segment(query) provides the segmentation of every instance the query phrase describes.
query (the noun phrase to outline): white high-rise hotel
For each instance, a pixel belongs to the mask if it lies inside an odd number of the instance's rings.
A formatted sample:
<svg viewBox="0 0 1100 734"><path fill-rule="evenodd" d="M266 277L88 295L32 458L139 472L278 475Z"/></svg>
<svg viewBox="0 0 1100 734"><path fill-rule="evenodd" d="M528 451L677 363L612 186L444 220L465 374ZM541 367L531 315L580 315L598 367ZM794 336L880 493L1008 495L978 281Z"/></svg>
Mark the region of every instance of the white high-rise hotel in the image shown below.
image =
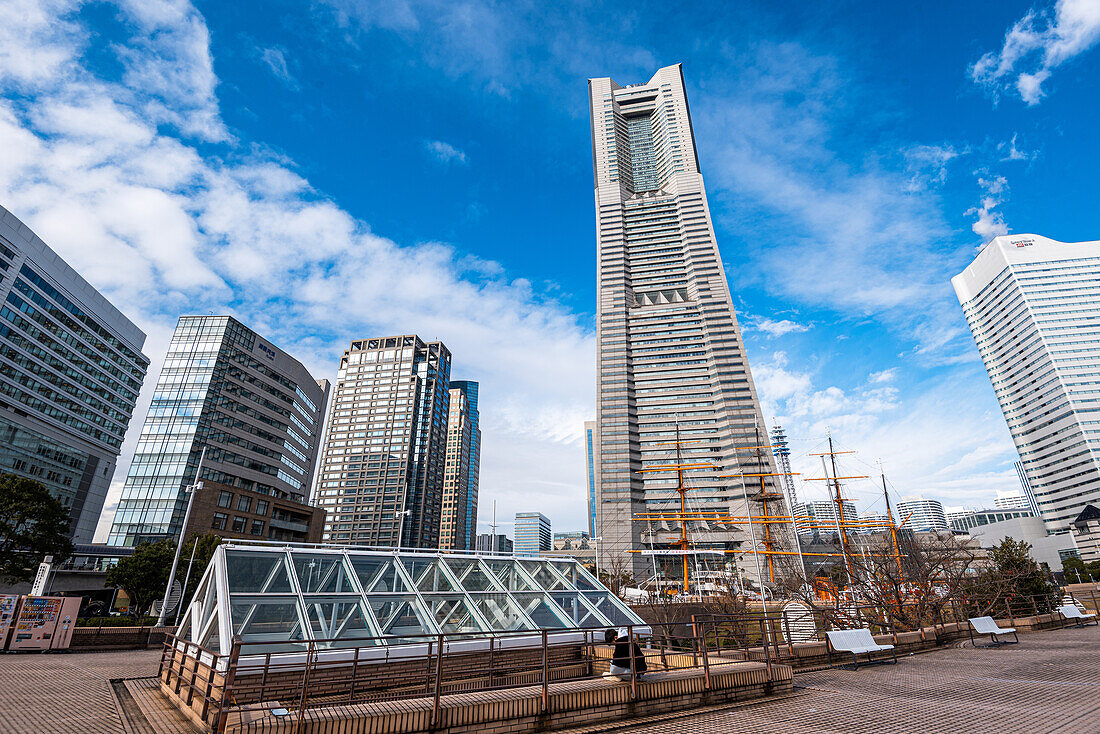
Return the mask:
<svg viewBox="0 0 1100 734"><path fill-rule="evenodd" d="M1049 531L1062 533L1088 503L1100 503L1100 242L1063 243L1035 235L997 236L983 248L974 261L952 281L1003 411L1039 511Z"/></svg>
<svg viewBox="0 0 1100 734"><path fill-rule="evenodd" d="M599 552L606 562L632 558L636 574L649 569L649 559L625 553L677 540L676 527L635 521L639 512L667 509L677 495L675 473L640 473L644 467L672 463L674 436L679 425L684 461L716 466L685 471L693 508L745 515L741 480L727 475L776 472L770 449L757 461L752 451L736 450L767 443L768 432L762 418L709 213L680 65L661 68L648 83L622 87L609 78L589 79L598 251L598 456L596 482ZM750 540L748 527L709 522L692 535L712 546L747 549Z"/></svg>

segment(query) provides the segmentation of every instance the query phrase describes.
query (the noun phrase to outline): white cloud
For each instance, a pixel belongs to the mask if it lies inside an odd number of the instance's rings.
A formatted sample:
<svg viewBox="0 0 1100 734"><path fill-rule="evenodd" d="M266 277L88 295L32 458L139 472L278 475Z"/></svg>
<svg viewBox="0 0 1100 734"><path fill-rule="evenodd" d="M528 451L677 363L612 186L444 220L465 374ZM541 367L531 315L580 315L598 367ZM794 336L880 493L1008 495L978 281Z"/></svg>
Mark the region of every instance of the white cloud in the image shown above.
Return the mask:
<svg viewBox="0 0 1100 734"><path fill-rule="evenodd" d="M1037 105L1045 94L1042 86L1050 77L1053 70L1073 58L1089 50L1100 40L1100 4L1094 0L1058 0L1053 7L1043 10L1031 9L1008 30L1001 51L986 53L970 67L970 75L973 81L984 87L996 96L1008 86L1014 87L1026 105Z"/></svg>
<svg viewBox="0 0 1100 734"><path fill-rule="evenodd" d="M430 154L437 160L442 163L448 164L453 163L461 165L467 163L467 156L465 152L446 142L437 140L426 141L425 145Z"/></svg>
<svg viewBox="0 0 1100 734"><path fill-rule="evenodd" d="M285 84L292 90L299 90L299 84L289 70L285 54L282 49L275 47L261 49L259 58L270 70L274 76Z"/></svg>
<svg viewBox="0 0 1100 734"><path fill-rule="evenodd" d="M38 75L21 58L0 57L0 199L150 335L146 349L153 362L124 450L108 505L116 501L172 327L180 313L230 312L306 363L317 376L333 377L336 360L352 338L409 332L444 341L454 354L454 376L482 381L482 520L496 498L501 518L532 506L554 515L557 527L581 527L585 523L582 424L592 411L594 343L590 327L521 278L510 277L499 264L460 253L444 243L401 245L379 234L317 190L284 159L236 143L219 116L208 31L196 10L178 2L127 7L125 37L113 49L121 68L122 84L99 78L82 62L84 31L67 8L29 6L13 36L42 60L65 59L58 76ZM40 21L57 11L53 23Z"/></svg>
<svg viewBox="0 0 1100 734"><path fill-rule="evenodd" d="M1013 134L1011 141L998 144L997 148L1003 155L1000 162L1021 161L1027 161L1032 159L1036 155L1033 153L1028 153L1020 150L1017 145L1018 134Z"/></svg>
<svg viewBox="0 0 1100 734"><path fill-rule="evenodd" d="M848 481L846 491L860 501L859 511L883 510L877 460L882 460L893 495L922 494L955 504L987 505L995 492L1017 486L1010 462L1016 455L991 390L977 391L964 379L942 381L908 390L902 406L897 367L871 373L863 380L846 387L817 384L815 375L790 367L787 354L778 352L754 364L753 373L767 419L782 425L791 439L793 470L802 474L796 479L801 499L824 499L822 483L805 481L810 477L822 477L821 458L812 454L825 450L825 434L830 431L837 449L857 451L837 457L843 476L871 475L869 479Z"/></svg>
<svg viewBox="0 0 1100 734"><path fill-rule="evenodd" d="M907 167L910 173L909 190L915 192L923 190L931 186L941 184L946 181L948 170L948 164L952 161L965 154L965 151L959 151L951 144L933 145L919 144L910 147L903 152Z"/></svg>
<svg viewBox="0 0 1100 734"><path fill-rule="evenodd" d="M1004 176L996 175L988 178L981 176L977 179L980 186L986 194L981 198L981 205L967 210L966 215L970 216L977 215L977 219L972 225L972 229L981 239L984 243L997 236L1007 234L1009 230L1004 220L1002 212L995 210L1003 201L1003 196L1007 191L1007 181Z"/></svg>
<svg viewBox="0 0 1100 734"><path fill-rule="evenodd" d="M764 317L750 317L745 319L746 327L751 330L755 330L763 332L772 337L779 337L791 333L800 333L809 331L812 326L785 319L778 320Z"/></svg>

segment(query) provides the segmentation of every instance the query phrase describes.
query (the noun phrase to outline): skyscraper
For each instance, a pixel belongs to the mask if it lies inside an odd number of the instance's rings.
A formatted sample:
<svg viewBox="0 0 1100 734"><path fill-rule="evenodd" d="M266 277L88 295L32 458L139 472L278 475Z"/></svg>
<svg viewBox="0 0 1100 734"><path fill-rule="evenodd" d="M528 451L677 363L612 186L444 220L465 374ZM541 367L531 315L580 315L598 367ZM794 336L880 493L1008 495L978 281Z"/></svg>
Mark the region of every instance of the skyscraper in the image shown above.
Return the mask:
<svg viewBox="0 0 1100 734"><path fill-rule="evenodd" d="M479 419L479 382L466 380L455 380L451 382L451 387L463 390L469 409L471 435L468 447L469 453L468 487L466 491L466 508L463 549L473 549L476 543L480 473L480 457L482 438Z"/></svg>
<svg viewBox="0 0 1100 734"><path fill-rule="evenodd" d="M466 381L451 381L443 487L442 514L439 548L473 551L474 536L471 531L476 525L477 499L477 483L470 480L476 462L477 447L476 408L466 396L472 384L475 397L477 384Z"/></svg>
<svg viewBox="0 0 1100 734"><path fill-rule="evenodd" d="M515 515L513 548L515 555L522 555L537 556L544 552L553 550L553 536L550 520L540 513L536 512L522 512Z"/></svg>
<svg viewBox="0 0 1100 734"><path fill-rule="evenodd" d="M952 280L1020 457L1024 473L1023 488L1030 491L1049 532L1064 533L1087 504L1100 502L1100 404L1096 400L1100 384L1100 241L1063 243L1033 234L997 236L986 244L971 264Z"/></svg>
<svg viewBox="0 0 1100 734"><path fill-rule="evenodd" d="M900 527L911 530L921 531L944 530L949 527L942 503L936 500L919 497L907 497L897 503L897 521Z"/></svg>
<svg viewBox="0 0 1100 734"><path fill-rule="evenodd" d="M598 439L595 421L586 421L584 425L585 437L586 460L587 499L589 538L595 538L597 527L597 499L596 495L597 455L596 451Z"/></svg>
<svg viewBox="0 0 1100 734"><path fill-rule="evenodd" d="M142 430L109 535L109 544L128 546L177 536L181 530L188 498L186 488L195 482L199 462L205 449L200 479L244 490L307 502L319 447L327 384L319 384L300 362L230 316L182 316L175 329Z"/></svg>
<svg viewBox="0 0 1100 734"><path fill-rule="evenodd" d="M679 429L683 462L701 465L686 471L691 507L744 516L760 514L757 504L748 512L743 497L760 484L753 478L746 493L737 474L775 474L772 452L744 449L767 444L768 431L763 420L715 237L699 163L681 68L677 65L660 69L649 82L623 87L609 78L589 79L597 233L598 290L597 321L598 474L596 480L601 558L620 560L626 552L655 545L671 534L636 520L638 513L668 508L675 499L675 473L641 473L642 468L669 463L676 452L672 444ZM750 540L749 527L722 524L695 538L697 547L744 549ZM650 562L636 553L631 555L635 573L642 575ZM776 525L773 529L793 542L793 532ZM778 485L768 476L769 492Z"/></svg>
<svg viewBox="0 0 1100 734"><path fill-rule="evenodd" d="M69 513L69 533L76 543L91 543L115 469L116 462L150 360L141 352L146 335L9 211L0 206L0 472L39 480Z"/></svg>
<svg viewBox="0 0 1100 734"><path fill-rule="evenodd" d="M414 334L353 341L341 360L329 420L315 503L327 510L324 541L379 546L435 548L439 547L449 400L451 353L441 342L426 343Z"/></svg>

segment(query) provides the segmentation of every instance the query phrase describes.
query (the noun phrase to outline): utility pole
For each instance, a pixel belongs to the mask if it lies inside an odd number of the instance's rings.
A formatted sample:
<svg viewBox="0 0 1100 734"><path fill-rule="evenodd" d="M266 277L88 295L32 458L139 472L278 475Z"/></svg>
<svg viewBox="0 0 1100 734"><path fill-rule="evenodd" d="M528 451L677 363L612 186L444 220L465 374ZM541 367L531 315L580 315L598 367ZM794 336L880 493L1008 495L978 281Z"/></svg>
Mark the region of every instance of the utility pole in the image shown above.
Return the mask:
<svg viewBox="0 0 1100 734"><path fill-rule="evenodd" d="M194 483L187 487L188 500L183 521L162 603L155 626L160 627L164 626L170 595L185 537L195 493L202 488L201 471L206 451L205 445L201 452ZM186 590L181 590L181 598L180 603L182 603L182 593Z"/></svg>

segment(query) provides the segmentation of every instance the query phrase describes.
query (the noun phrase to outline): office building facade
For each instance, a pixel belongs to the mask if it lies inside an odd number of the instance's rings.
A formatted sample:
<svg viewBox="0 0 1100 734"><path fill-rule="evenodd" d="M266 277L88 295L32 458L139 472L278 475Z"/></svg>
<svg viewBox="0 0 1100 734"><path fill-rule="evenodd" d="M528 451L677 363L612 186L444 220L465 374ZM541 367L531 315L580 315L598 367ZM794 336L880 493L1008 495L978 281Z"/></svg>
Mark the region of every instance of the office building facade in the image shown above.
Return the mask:
<svg viewBox="0 0 1100 734"><path fill-rule="evenodd" d="M471 487L470 476L473 461L476 436L472 411L476 410L467 398L466 383L452 381L450 390L443 486L442 515L439 547L443 549L472 550L472 544L466 540L473 537L470 533L472 521L476 525L476 496L471 500L470 495ZM473 519L469 514L472 510Z"/></svg>
<svg viewBox="0 0 1100 734"><path fill-rule="evenodd" d="M952 281L1020 457L1026 489L1030 489L1039 512L1051 532L1064 533L1086 505L1100 503L1100 404L1096 400L1100 381L1100 241L1064 243L1035 235L1001 235L988 242L970 265Z"/></svg>
<svg viewBox="0 0 1100 734"><path fill-rule="evenodd" d="M484 552L500 554L509 554L513 553L513 541L502 534L496 534L485 533L476 535L476 550L479 552Z"/></svg>
<svg viewBox="0 0 1100 734"><path fill-rule="evenodd" d="M319 448L327 383L318 383L298 361L231 316L181 316L173 334L110 531L108 544L126 546L178 536L182 529L189 488L199 478L255 493L307 502Z"/></svg>
<svg viewBox="0 0 1100 734"><path fill-rule="evenodd" d="M540 513L534 512L525 512L515 514L514 535L514 541L513 546L515 555L525 555L532 556L553 550L553 536L550 520Z"/></svg>
<svg viewBox="0 0 1100 734"><path fill-rule="evenodd" d="M589 79L589 87L597 227L598 300L597 307L597 423L599 469L596 483L599 547L604 560L618 559L672 534L638 521L639 513L677 508L675 473L642 473L643 468L671 462L678 427L683 461L701 466L687 470L691 508L741 516L762 514L758 505L746 509L740 474L775 474L775 463L769 450L757 455L743 448L767 444L767 435L715 237L699 163L681 68L677 65L660 69L647 83L623 87L609 78ZM695 544L700 547L748 548L750 530L743 526L721 528ZM649 560L632 553L635 574L644 574ZM775 534L788 533L787 544L793 544L793 532L775 525ZM774 477L767 477L769 491L776 491ZM774 514L788 514L773 504Z"/></svg>
<svg viewBox="0 0 1100 734"><path fill-rule="evenodd" d="M146 335L9 211L0 206L0 473L12 473L41 482L69 513L69 533L76 543L91 544L121 448L150 361L142 352Z"/></svg>
<svg viewBox="0 0 1100 734"><path fill-rule="evenodd" d="M948 529L947 519L943 506L939 501L920 497L906 498L897 503L897 521L899 526L909 530L920 531L935 531Z"/></svg>
<svg viewBox="0 0 1100 734"><path fill-rule="evenodd" d="M589 537L596 537L597 523L597 506L598 500L596 495L598 458L597 452L598 438L597 425L595 421L585 421L584 426L584 437L586 452L586 478L588 521L588 529Z"/></svg>
<svg viewBox="0 0 1100 734"><path fill-rule="evenodd" d="M471 380L454 380L450 382L452 389L458 389L463 393L468 409L470 428L470 439L464 450L467 454L465 460L468 465L467 476L467 488L465 494L465 521L462 533L462 549L473 549L476 542L480 477L480 459L482 440L482 434L480 428L479 399L479 383Z"/></svg>
<svg viewBox="0 0 1100 734"><path fill-rule="evenodd" d="M414 334L353 341L342 356L330 411L315 503L327 511L323 541L344 544L423 548L439 548L449 408L451 354L442 342L426 343Z"/></svg>

